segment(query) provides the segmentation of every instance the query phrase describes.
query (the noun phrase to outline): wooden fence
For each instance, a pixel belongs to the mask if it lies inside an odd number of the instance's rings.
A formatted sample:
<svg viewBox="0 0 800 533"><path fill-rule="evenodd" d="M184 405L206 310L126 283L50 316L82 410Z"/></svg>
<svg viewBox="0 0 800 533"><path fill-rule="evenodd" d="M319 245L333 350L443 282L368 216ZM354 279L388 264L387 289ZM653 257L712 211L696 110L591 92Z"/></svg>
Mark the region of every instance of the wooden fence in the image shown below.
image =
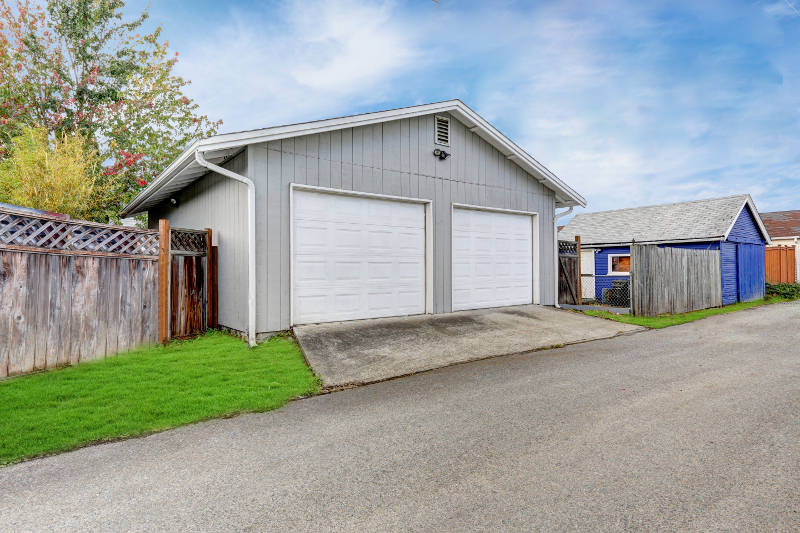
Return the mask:
<svg viewBox="0 0 800 533"><path fill-rule="evenodd" d="M680 313L707 308L722 306L722 300L719 250L702 250L662 247L655 245L635 245L631 246L632 309L633 315L652 316L667 313Z"/></svg>
<svg viewBox="0 0 800 533"><path fill-rule="evenodd" d="M164 316L169 320L158 338L162 342L172 338L182 338L194 335L210 327L217 327L216 300L216 247L211 246L212 230L169 229L169 221L160 220L159 233L170 236L160 240L168 243L168 275L164 273L166 281L163 285L167 293L160 296L165 299L164 305L168 312Z"/></svg>
<svg viewBox="0 0 800 533"><path fill-rule="evenodd" d="M796 283L796 262L795 255L796 251L794 246L770 246L765 248L765 261L766 281L770 283Z"/></svg>
<svg viewBox="0 0 800 533"><path fill-rule="evenodd" d="M561 304L567 304L578 305L582 303L582 294L580 268L580 237L576 237L575 241L558 240L558 302Z"/></svg>
<svg viewBox="0 0 800 533"><path fill-rule="evenodd" d="M0 377L23 374L99 358L171 338L197 333L216 323L216 295L214 267L216 255L211 251L212 262L208 262L211 231L174 230L168 239L162 239L158 231L106 225L19 212L3 208L0 212ZM169 303L161 298L162 289L170 286L170 277L178 280L172 285L175 304L174 319L167 311ZM158 332L162 316L168 328L163 336ZM166 270L167 278L161 278L162 270Z"/></svg>

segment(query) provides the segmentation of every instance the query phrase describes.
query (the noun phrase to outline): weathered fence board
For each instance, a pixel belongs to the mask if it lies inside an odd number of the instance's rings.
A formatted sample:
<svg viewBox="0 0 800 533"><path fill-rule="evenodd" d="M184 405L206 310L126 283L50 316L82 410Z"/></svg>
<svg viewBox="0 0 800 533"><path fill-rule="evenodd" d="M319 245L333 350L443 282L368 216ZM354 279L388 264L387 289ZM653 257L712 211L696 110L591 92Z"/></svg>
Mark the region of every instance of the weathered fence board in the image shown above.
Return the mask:
<svg viewBox="0 0 800 533"><path fill-rule="evenodd" d="M575 241L569 241L559 240L558 267L558 299L559 303L577 305L581 303L580 279L579 244Z"/></svg>
<svg viewBox="0 0 800 533"><path fill-rule="evenodd" d="M21 374L94 359L142 345L153 344L157 341L153 325L155 318L152 305L145 303L154 301L156 286L155 266L153 259L135 259L106 257L53 255L46 253L31 253L13 250L0 250L0 337L3 341L0 347L0 376Z"/></svg>
<svg viewBox="0 0 800 533"><path fill-rule="evenodd" d="M212 314L207 309L215 302L208 297L215 291L208 289L210 281L215 279L215 273L209 270L209 265L215 264L208 260L213 251L210 247L211 239L211 230L170 229L169 250L170 262L169 289L169 338L179 338L194 335L206 330L211 324Z"/></svg>
<svg viewBox="0 0 800 533"><path fill-rule="evenodd" d="M720 255L718 250L700 250L665 247L654 245L632 245L631 252L632 291L633 297L632 308L634 315L651 316L668 313L680 313L722 305L720 269Z"/></svg>
<svg viewBox="0 0 800 533"><path fill-rule="evenodd" d="M795 279L796 271L795 255L796 251L794 246L770 246L765 248L765 259L766 281L770 283L795 283L799 280Z"/></svg>
<svg viewBox="0 0 800 533"><path fill-rule="evenodd" d="M161 221L160 231L113 226L26 213L0 208L0 378L87 361L172 338L194 335L216 325L216 255L211 244L211 230L170 229L167 221Z"/></svg>
<svg viewBox="0 0 800 533"><path fill-rule="evenodd" d="M189 336L206 329L208 322L207 308L208 304L206 286L207 256L196 256L176 255L171 258L171 281L172 285L170 306L171 310L171 337L176 338Z"/></svg>

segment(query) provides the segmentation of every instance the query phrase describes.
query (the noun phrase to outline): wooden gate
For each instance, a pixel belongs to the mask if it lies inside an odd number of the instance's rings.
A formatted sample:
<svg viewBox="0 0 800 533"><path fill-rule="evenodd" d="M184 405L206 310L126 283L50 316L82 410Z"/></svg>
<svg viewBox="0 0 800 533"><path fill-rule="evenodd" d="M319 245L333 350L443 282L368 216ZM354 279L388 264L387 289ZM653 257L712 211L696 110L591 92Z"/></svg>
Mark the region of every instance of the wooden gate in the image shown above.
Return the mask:
<svg viewBox="0 0 800 533"><path fill-rule="evenodd" d="M570 241L558 240L558 277L559 281L558 300L559 304L581 305L582 299L580 281L580 241L578 237L575 241Z"/></svg>
<svg viewBox="0 0 800 533"><path fill-rule="evenodd" d="M216 248L212 246L212 232L209 228L204 230L184 229L170 229L168 220L159 220L159 341L163 342L173 338L183 338L198 334L217 325L217 317Z"/></svg>
<svg viewBox="0 0 800 533"><path fill-rule="evenodd" d="M766 248L765 255L766 281L770 283L796 283L796 263L795 255L796 251L794 246L771 246Z"/></svg>

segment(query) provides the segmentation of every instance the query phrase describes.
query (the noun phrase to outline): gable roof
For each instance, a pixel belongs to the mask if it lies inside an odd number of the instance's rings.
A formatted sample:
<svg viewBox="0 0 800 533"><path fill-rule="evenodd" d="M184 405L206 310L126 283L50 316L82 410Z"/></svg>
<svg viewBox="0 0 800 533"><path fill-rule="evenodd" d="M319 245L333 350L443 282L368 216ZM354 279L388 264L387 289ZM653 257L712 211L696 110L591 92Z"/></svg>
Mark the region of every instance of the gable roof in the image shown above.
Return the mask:
<svg viewBox="0 0 800 533"><path fill-rule="evenodd" d="M763 222L770 234L775 237L791 237L800 236L800 210L792 210L790 211L783 211L760 213Z"/></svg>
<svg viewBox="0 0 800 533"><path fill-rule="evenodd" d="M749 195L745 194L732 196L661 205L578 214L558 233L561 239L574 239L575 235L580 235L582 245L602 245L627 244L633 241L641 243L708 241L722 240L726 239L743 208L748 208L765 240L769 242L768 234Z"/></svg>
<svg viewBox="0 0 800 533"><path fill-rule="evenodd" d="M545 186L556 193L556 207L585 206L586 202L583 197L488 122L459 100L450 100L442 102L296 124L217 135L194 142L177 158L130 203L122 211L122 217L147 210L206 174L208 170L197 163L194 157L195 152L202 152L207 161L218 164L242 150L246 145L324 132L437 113L449 113L466 125L470 132L474 132L530 174Z"/></svg>

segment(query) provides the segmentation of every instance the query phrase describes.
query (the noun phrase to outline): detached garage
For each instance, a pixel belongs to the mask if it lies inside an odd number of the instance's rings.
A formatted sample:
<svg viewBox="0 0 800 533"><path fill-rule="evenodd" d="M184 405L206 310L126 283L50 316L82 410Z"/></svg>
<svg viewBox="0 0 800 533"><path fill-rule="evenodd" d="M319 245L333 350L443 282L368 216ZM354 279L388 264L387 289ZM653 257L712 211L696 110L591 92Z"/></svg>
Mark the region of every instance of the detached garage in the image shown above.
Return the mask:
<svg viewBox="0 0 800 533"><path fill-rule="evenodd" d="M173 227L212 228L219 255L219 323L231 329L247 333L251 339L302 324L433 313L533 303L547 305L555 304L555 209L586 204L581 196L459 100L313 122L219 135L195 142L125 208L124 216L147 212L151 227L164 217Z"/></svg>

